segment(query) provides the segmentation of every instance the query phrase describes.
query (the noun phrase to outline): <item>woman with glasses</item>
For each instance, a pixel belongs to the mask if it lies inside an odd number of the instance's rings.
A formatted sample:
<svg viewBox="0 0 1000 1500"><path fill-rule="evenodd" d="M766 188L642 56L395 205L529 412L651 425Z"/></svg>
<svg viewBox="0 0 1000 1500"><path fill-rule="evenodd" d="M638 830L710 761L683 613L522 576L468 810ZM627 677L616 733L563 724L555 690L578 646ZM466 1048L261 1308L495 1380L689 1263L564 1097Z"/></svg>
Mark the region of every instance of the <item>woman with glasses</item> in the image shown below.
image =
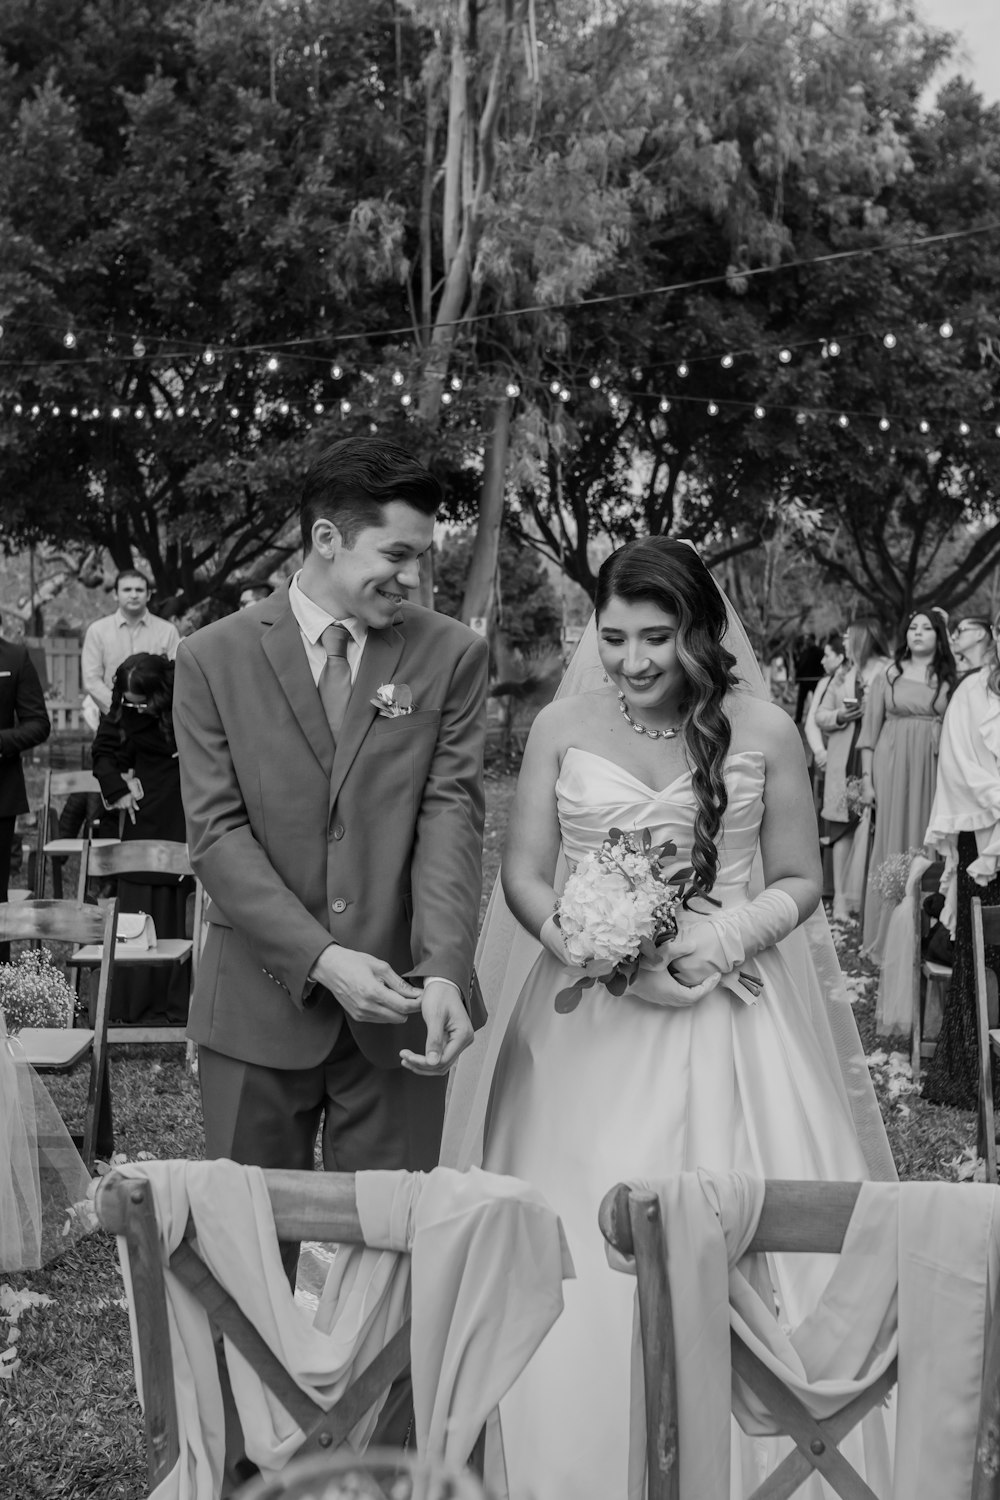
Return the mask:
<svg viewBox="0 0 1000 1500"><path fill-rule="evenodd" d="M960 677L979 670L983 665L995 663L997 655L992 623L987 616L964 616L950 634L950 639Z"/></svg>
<svg viewBox="0 0 1000 1500"><path fill-rule="evenodd" d="M174 664L165 657L143 653L129 657L115 673L109 714L103 718L92 747L92 765L107 807L124 814L123 839L154 839L185 843L186 831L172 721ZM189 979L182 965L164 969L151 968L117 969L112 997L112 1019L123 1023L183 1024L187 1017ZM118 886L121 912L143 912L152 917L158 938L182 938L185 934L186 902L194 884L191 878L143 873L139 878L120 876Z"/></svg>

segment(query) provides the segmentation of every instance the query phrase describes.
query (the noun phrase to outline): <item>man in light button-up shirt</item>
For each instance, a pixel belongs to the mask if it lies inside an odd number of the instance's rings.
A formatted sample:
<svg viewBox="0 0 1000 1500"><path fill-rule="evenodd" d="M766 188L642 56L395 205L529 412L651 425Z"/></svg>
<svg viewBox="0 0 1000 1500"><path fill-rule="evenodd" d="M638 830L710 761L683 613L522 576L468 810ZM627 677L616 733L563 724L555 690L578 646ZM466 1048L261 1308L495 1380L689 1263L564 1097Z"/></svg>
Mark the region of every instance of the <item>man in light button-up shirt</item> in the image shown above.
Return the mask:
<svg viewBox="0 0 1000 1500"><path fill-rule="evenodd" d="M148 609L149 584L143 573L128 568L119 574L114 585L118 606L115 613L93 622L86 631L81 654L82 689L94 699L103 714L110 709L114 675L120 665L133 654L146 653L175 658L180 638L178 630L172 622L150 613Z"/></svg>

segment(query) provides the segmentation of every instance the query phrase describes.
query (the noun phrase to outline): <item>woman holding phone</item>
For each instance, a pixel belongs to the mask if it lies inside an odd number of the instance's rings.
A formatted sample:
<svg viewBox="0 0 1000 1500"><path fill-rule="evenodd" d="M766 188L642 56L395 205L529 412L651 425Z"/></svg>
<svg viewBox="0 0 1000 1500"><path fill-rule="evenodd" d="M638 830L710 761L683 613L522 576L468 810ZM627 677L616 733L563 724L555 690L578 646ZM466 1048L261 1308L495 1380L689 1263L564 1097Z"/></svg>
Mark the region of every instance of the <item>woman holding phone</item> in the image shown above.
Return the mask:
<svg viewBox="0 0 1000 1500"><path fill-rule="evenodd" d="M867 689L891 662L877 622L870 617L853 621L844 633L848 661L834 675L815 716L817 725L827 736L827 763L822 813L826 827L825 840L832 846L834 886L833 917L844 921L857 913L861 906L867 822L860 823L857 809L848 805L847 778L860 777L861 767L857 749Z"/></svg>

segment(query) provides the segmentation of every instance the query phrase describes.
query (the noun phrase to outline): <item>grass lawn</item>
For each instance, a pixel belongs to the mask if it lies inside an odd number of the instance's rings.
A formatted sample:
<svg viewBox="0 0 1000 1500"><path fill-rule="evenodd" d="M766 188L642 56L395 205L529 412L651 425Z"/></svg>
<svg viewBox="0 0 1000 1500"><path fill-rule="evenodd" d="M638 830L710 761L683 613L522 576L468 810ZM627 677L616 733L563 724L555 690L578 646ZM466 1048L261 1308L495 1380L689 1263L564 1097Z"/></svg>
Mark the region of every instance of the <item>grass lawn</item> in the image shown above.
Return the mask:
<svg viewBox="0 0 1000 1500"><path fill-rule="evenodd" d="M95 1235L37 1274L0 1277L0 1349L15 1328L21 1367L0 1385L0 1497L4 1500L137 1500L146 1494L140 1415L135 1398L126 1308L114 1245ZM956 1178L968 1160L974 1139L974 1119L970 1113L931 1106L906 1089L906 1071L899 1072L889 1048L874 1036L875 971L858 955L858 932L854 925L836 929L843 968L859 998L855 1007L901 1178ZM126 1157L200 1157L204 1151L197 1088L184 1066L183 1047L115 1048L112 1062L117 1144ZM488 814L484 869L484 904L496 872L513 786L512 775L495 775L487 779ZM23 1290L44 1294L52 1302L19 1311L7 1304Z"/></svg>

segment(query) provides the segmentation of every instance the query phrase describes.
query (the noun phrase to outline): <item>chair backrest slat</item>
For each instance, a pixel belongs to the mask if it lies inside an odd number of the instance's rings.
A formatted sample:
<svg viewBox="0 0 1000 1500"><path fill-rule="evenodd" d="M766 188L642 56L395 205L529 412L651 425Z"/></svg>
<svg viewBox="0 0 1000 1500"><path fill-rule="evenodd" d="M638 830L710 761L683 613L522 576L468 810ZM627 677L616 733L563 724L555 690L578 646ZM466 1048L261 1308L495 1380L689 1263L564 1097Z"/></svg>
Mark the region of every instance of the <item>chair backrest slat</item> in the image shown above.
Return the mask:
<svg viewBox="0 0 1000 1500"><path fill-rule="evenodd" d="M265 1178L279 1238L287 1240L305 1239L358 1244L365 1242L357 1209L354 1174L342 1173L268 1169Z"/></svg>
<svg viewBox="0 0 1000 1500"><path fill-rule="evenodd" d="M982 927L985 948L1000 947L1000 906L992 905L981 905Z"/></svg>
<svg viewBox="0 0 1000 1500"><path fill-rule="evenodd" d="M34 939L48 939L79 944L102 943L105 934L106 911L102 908L71 901L46 899L0 904L0 942Z"/></svg>
<svg viewBox="0 0 1000 1500"><path fill-rule="evenodd" d="M90 846L87 852L87 877L103 877L139 873L150 873L187 876L193 875L187 843L162 840L127 839L115 844Z"/></svg>

